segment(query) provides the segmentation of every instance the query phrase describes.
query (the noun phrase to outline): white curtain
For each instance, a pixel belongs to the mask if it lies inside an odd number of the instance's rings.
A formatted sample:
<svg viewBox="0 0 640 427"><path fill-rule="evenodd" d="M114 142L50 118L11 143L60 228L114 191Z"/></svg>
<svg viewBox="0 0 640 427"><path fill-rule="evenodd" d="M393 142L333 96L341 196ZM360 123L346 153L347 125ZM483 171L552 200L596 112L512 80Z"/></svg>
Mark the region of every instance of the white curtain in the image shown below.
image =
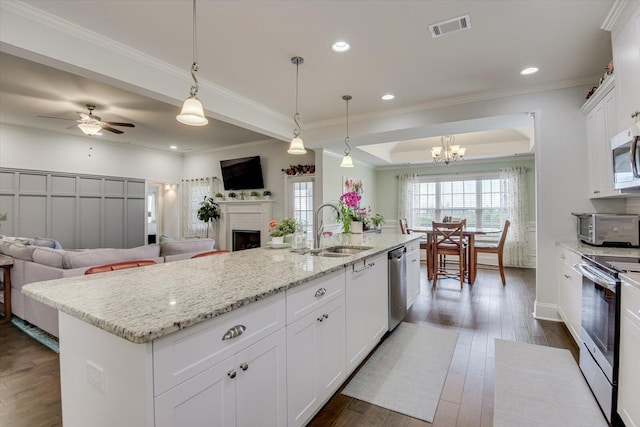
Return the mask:
<svg viewBox="0 0 640 427"><path fill-rule="evenodd" d="M528 213L528 198L527 194L526 167L510 167L501 169L501 179L506 191L503 192L505 200L503 204L506 208L505 216L511 223L505 243L504 253L505 257L505 264L512 266L523 267L528 265L527 254L527 249L529 245L527 229Z"/></svg>
<svg viewBox="0 0 640 427"><path fill-rule="evenodd" d="M206 237L206 224L197 218L197 211L205 196L212 198L217 190L218 184L216 177L207 177L194 179L182 180L182 233L183 237Z"/></svg>
<svg viewBox="0 0 640 427"><path fill-rule="evenodd" d="M414 204L414 184L417 183L417 174L405 174L398 176L398 219L402 219L406 218L408 225L410 228L414 226L413 210Z"/></svg>

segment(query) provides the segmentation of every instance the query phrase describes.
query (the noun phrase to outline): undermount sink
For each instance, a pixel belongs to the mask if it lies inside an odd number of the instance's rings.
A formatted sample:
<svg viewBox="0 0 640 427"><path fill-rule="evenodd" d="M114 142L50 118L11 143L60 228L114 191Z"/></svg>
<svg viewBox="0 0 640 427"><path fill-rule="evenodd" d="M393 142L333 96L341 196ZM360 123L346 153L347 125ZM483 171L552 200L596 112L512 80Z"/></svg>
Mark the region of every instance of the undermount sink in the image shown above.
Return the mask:
<svg viewBox="0 0 640 427"><path fill-rule="evenodd" d="M311 254L316 256L333 257L345 257L362 252L367 250L372 249L372 247L366 246L334 246L318 249L312 250Z"/></svg>

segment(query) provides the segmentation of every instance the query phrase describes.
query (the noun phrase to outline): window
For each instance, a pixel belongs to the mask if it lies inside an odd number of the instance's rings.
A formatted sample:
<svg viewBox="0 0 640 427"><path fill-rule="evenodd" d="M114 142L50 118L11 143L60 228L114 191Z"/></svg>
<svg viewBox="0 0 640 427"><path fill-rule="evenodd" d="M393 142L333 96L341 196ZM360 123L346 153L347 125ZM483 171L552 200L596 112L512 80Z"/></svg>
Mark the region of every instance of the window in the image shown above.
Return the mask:
<svg viewBox="0 0 640 427"><path fill-rule="evenodd" d="M313 233L313 204L314 182L313 177L305 176L300 177L291 177L289 180L289 215L295 219L298 223L302 225L302 228L310 237Z"/></svg>
<svg viewBox="0 0 640 427"><path fill-rule="evenodd" d="M497 175L480 177L463 177L455 179L436 179L428 177L422 177L421 181L413 184L413 210L412 215L414 222L413 226L420 227L430 226L432 221L441 221L445 216L449 216L467 219L467 225L477 227L489 227L500 228L501 224L500 219L505 212L505 186Z"/></svg>

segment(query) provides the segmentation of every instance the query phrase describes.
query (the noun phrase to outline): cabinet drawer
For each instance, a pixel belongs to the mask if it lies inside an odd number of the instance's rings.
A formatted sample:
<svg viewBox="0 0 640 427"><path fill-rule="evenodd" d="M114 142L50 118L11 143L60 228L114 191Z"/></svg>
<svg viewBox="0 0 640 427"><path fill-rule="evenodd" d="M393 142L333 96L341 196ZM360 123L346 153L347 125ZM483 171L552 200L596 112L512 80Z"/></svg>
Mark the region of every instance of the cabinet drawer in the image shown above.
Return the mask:
<svg viewBox="0 0 640 427"><path fill-rule="evenodd" d="M154 395L158 395L215 365L226 358L285 326L285 293L280 293L260 301L253 303L217 317L153 341ZM240 324L245 328L241 334L229 339L222 339L227 332Z"/></svg>
<svg viewBox="0 0 640 427"><path fill-rule="evenodd" d="M626 317L638 327L640 328L640 289L639 289L632 285L623 281L622 283L621 300L620 299L621 307L621 315Z"/></svg>
<svg viewBox="0 0 640 427"><path fill-rule="evenodd" d="M573 267L573 266L581 261L581 256L575 252L569 249L559 246L557 248L557 252L561 262L565 264Z"/></svg>
<svg viewBox="0 0 640 427"><path fill-rule="evenodd" d="M405 244L407 252L407 254L409 254L419 250L420 246L420 241L418 240L414 240L416 241L412 241Z"/></svg>
<svg viewBox="0 0 640 427"><path fill-rule="evenodd" d="M287 290L286 295L286 312L287 314L286 323L290 324L312 312L318 307L339 295L345 294L345 271L342 269L306 284Z"/></svg>

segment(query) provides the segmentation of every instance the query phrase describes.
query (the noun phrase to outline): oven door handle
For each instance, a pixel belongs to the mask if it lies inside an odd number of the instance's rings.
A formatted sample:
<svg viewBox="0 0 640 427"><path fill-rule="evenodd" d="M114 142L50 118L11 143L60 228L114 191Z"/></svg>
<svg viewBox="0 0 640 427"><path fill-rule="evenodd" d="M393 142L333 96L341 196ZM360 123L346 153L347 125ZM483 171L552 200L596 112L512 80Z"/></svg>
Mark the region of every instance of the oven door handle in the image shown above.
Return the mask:
<svg viewBox="0 0 640 427"><path fill-rule="evenodd" d="M579 270L583 276L595 283L601 286L606 288L615 293L616 291L616 281L608 281L604 278L600 277L596 275L591 272L588 265L583 263L581 263L576 265Z"/></svg>

